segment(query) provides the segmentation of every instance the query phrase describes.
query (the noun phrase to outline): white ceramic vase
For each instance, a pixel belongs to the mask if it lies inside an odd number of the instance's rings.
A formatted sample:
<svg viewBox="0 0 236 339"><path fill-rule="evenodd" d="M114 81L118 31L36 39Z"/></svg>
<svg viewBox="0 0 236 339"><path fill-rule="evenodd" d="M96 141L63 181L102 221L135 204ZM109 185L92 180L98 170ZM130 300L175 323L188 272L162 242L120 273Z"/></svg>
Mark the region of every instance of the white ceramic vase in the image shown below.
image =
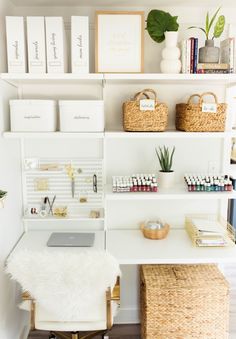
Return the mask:
<svg viewBox="0 0 236 339"><path fill-rule="evenodd" d="M158 183L160 188L169 188L173 187L175 178L175 173L174 171L170 172L165 172L159 171L158 176Z"/></svg>
<svg viewBox="0 0 236 339"><path fill-rule="evenodd" d="M165 47L162 51L162 60L160 64L160 68L162 73L180 73L181 69L180 53L180 49L177 46L178 36L178 32L176 31L172 31L168 32L165 32Z"/></svg>

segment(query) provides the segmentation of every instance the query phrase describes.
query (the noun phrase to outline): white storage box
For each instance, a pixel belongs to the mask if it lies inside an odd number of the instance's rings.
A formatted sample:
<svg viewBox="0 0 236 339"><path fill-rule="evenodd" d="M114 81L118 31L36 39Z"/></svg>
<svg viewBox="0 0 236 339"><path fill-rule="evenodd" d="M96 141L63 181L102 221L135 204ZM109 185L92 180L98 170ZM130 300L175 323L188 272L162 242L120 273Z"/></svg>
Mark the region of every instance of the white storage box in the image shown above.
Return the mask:
<svg viewBox="0 0 236 339"><path fill-rule="evenodd" d="M79 100L67 101L61 100L63 101L59 101L60 123L60 130L64 132L104 132L104 102L101 100Z"/></svg>
<svg viewBox="0 0 236 339"><path fill-rule="evenodd" d="M56 131L57 122L56 101L52 100L10 100L10 111L11 127L11 131L16 132L49 132Z"/></svg>

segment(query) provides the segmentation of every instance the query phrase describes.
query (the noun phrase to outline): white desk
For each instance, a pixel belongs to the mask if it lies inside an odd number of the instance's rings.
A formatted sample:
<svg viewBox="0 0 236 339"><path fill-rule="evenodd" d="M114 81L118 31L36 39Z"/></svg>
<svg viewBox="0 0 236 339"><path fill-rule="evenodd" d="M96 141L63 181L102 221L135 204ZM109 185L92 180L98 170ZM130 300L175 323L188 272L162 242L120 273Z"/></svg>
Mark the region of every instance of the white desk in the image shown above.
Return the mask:
<svg viewBox="0 0 236 339"><path fill-rule="evenodd" d="M118 260L120 264L126 265L151 264L185 264L208 263L236 263L236 246L223 248L198 248L193 246L185 230L176 230L172 229L166 239L160 241L145 239L140 230L111 230L107 231L107 250ZM52 231L28 231L23 236L18 243L13 251L15 253L21 249L40 250L47 248L52 252L56 249L52 247L46 247L47 241ZM105 249L105 236L104 231L95 231L95 241L94 248L99 249ZM62 251L66 251L68 248L64 247ZM77 250L80 251L84 249L78 247Z"/></svg>
<svg viewBox="0 0 236 339"><path fill-rule="evenodd" d="M151 240L144 238L140 230L111 230L107 232L107 250L118 260L120 264L128 265L137 264L187 264L210 263L236 263L236 246L220 248L198 248L193 246L185 230L176 230L172 229L166 239L160 240Z"/></svg>
<svg viewBox="0 0 236 339"><path fill-rule="evenodd" d="M24 233L22 237L16 246L13 251L15 255L19 250L26 249L40 251L46 248L50 250L51 251L55 251L56 247L47 247L47 245L46 244L51 234L52 233L56 231L29 231L25 233ZM105 239L104 235L104 231L90 231L95 233L95 239L94 248L99 249L104 249L104 239ZM75 248L79 251L83 250L84 248L79 247ZM67 251L68 247L63 247L63 251ZM69 230L67 231L63 231L66 232L70 232ZM82 231L77 231L80 232L84 232ZM88 231L83 231L86 232Z"/></svg>

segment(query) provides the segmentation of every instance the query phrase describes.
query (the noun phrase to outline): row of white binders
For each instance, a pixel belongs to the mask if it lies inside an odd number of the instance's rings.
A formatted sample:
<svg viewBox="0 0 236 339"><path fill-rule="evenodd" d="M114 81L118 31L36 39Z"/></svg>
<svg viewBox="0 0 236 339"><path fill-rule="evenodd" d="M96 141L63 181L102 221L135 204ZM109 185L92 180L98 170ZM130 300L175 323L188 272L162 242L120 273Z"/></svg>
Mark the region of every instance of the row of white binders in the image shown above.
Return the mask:
<svg viewBox="0 0 236 339"><path fill-rule="evenodd" d="M24 17L14 16L6 16L6 23L7 50L8 68L9 73L38 73L68 73L68 63L67 42L63 18L59 17L27 16L26 21L26 31L25 26ZM89 73L89 21L87 16L71 16L71 69L72 73Z"/></svg>

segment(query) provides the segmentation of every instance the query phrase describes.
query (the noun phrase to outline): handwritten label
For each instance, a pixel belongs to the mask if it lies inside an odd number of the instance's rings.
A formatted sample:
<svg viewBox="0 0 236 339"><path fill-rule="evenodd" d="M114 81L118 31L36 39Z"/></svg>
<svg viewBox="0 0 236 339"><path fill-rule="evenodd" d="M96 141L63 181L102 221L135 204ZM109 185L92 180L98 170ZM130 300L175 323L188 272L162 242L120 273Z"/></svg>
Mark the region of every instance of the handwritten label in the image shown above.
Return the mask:
<svg viewBox="0 0 236 339"><path fill-rule="evenodd" d="M149 99L142 99L144 100L140 100L140 109L141 111L145 111L149 110L154 111L155 109L155 100Z"/></svg>
<svg viewBox="0 0 236 339"><path fill-rule="evenodd" d="M202 112L209 113L217 113L217 104L213 103L203 103L202 106Z"/></svg>

